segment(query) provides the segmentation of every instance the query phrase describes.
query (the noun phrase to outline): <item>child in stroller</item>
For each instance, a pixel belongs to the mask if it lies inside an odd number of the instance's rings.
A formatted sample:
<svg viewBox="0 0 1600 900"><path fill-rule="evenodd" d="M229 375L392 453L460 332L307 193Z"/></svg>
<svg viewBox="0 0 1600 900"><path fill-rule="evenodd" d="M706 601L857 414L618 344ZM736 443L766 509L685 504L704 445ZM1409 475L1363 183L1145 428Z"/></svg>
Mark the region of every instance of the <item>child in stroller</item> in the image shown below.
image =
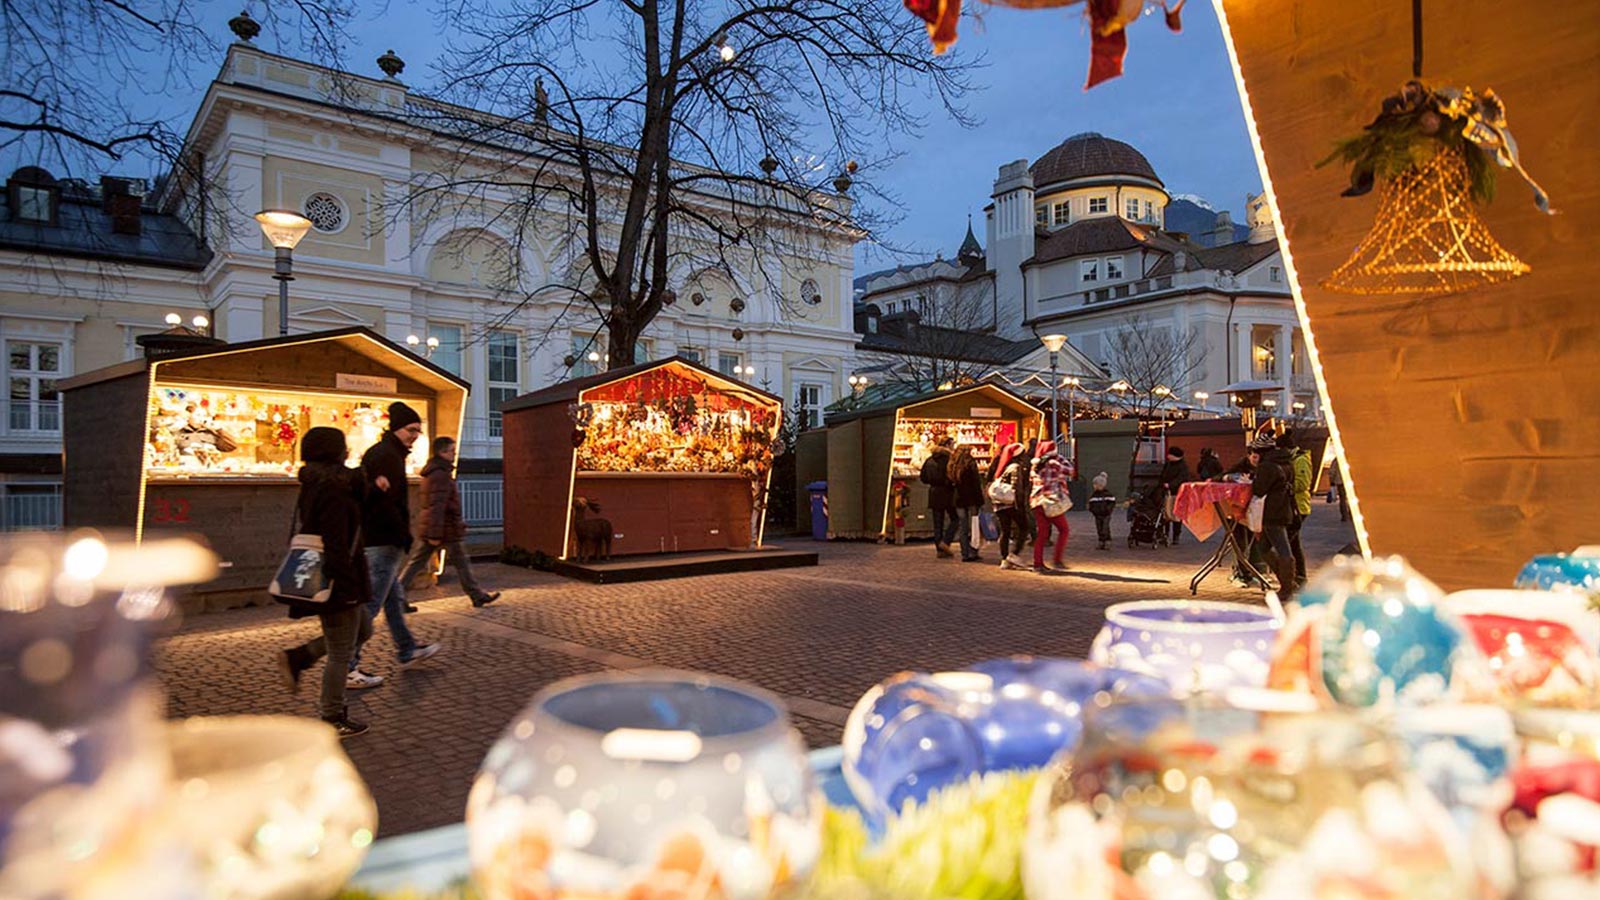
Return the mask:
<svg viewBox="0 0 1600 900"><path fill-rule="evenodd" d="M1153 547L1167 544L1167 531L1163 519L1165 487L1157 481L1138 496L1129 507L1130 525L1128 543L1130 548L1143 544Z"/></svg>

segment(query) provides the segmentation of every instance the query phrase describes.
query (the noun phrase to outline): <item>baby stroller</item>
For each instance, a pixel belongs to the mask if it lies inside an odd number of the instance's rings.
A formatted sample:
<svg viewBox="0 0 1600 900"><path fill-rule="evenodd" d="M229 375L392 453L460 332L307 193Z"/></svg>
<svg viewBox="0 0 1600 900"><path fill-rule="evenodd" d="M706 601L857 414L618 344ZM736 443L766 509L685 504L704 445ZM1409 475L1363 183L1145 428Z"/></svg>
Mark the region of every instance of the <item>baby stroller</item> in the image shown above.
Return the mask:
<svg viewBox="0 0 1600 900"><path fill-rule="evenodd" d="M1129 520L1130 524L1128 542L1130 549L1141 544L1153 547L1166 544L1167 530L1163 519L1164 501L1164 487L1158 483L1145 490L1129 507Z"/></svg>

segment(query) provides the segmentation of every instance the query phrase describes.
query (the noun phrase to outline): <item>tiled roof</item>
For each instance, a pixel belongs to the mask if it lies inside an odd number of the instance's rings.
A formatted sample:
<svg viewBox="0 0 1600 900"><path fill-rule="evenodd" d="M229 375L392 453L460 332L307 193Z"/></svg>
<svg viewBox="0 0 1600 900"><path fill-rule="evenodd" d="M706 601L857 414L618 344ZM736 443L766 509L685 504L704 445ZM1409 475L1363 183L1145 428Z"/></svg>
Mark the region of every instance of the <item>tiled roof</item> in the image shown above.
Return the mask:
<svg viewBox="0 0 1600 900"><path fill-rule="evenodd" d="M1031 262L1040 263L1099 253L1122 251L1151 246L1155 249L1165 249L1153 245L1150 235L1155 229L1129 222L1117 216L1105 216L1083 220L1051 233L1037 243Z"/></svg>
<svg viewBox="0 0 1600 900"><path fill-rule="evenodd" d="M1202 269L1240 273L1259 263L1277 251L1279 246L1275 240L1256 244L1241 242L1215 247L1187 247L1184 271L1193 271ZM1169 256L1159 261L1148 273L1151 278L1173 274L1175 270L1175 259Z"/></svg>
<svg viewBox="0 0 1600 900"><path fill-rule="evenodd" d="M938 357L953 360L998 365L1011 365L1039 347L1036 341L1011 341L991 334L915 324L904 335L883 332L861 335L857 348L866 351L900 355Z"/></svg>
<svg viewBox="0 0 1600 900"><path fill-rule="evenodd" d="M0 248L33 252L193 270L203 269L212 255L178 217L142 208L140 216L140 233L136 235L113 233L111 216L103 210L97 198L78 198L63 190L58 207L56 225L17 220L12 214L5 191L0 191Z"/></svg>
<svg viewBox="0 0 1600 900"><path fill-rule="evenodd" d="M1030 168L1036 188L1079 178L1109 175L1128 175L1145 177L1161 184L1161 180L1143 154L1129 144L1105 137L1097 133L1089 132L1071 137L1039 158Z"/></svg>

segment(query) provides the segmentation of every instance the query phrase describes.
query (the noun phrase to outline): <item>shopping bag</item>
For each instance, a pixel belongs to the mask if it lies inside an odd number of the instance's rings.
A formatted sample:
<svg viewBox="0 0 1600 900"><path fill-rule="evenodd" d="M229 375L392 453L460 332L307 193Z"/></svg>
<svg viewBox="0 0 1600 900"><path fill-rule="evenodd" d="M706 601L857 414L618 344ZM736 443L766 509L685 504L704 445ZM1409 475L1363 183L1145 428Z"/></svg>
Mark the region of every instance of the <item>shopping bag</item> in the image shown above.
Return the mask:
<svg viewBox="0 0 1600 900"><path fill-rule="evenodd" d="M327 603L331 595L332 585L325 577L323 570L323 542L320 536L312 534L295 534L291 540L289 548L268 587L269 593L280 601L313 604Z"/></svg>
<svg viewBox="0 0 1600 900"><path fill-rule="evenodd" d="M995 513L988 510L979 512L978 521L981 535L985 543L999 540L999 527Z"/></svg>
<svg viewBox="0 0 1600 900"><path fill-rule="evenodd" d="M1247 529L1253 533L1262 533L1264 526L1264 497L1256 497L1251 500L1247 508L1245 520Z"/></svg>

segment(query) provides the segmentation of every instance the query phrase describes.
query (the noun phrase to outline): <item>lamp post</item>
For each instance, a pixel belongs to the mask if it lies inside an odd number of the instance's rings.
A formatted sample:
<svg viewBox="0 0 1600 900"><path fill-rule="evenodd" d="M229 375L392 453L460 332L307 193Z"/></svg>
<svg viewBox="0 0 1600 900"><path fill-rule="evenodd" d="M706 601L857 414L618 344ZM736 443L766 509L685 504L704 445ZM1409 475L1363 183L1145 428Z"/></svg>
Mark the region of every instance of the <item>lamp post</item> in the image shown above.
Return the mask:
<svg viewBox="0 0 1600 900"><path fill-rule="evenodd" d="M1061 334L1050 334L1041 336L1041 342L1049 353L1051 377L1051 440L1059 440L1059 408L1058 355L1068 338ZM1069 429L1071 426L1071 419L1069 415Z"/></svg>
<svg viewBox="0 0 1600 900"><path fill-rule="evenodd" d="M292 251L313 225L308 218L292 210L270 209L259 212L254 216L267 240L275 249L274 279L279 282L279 335L288 335L288 282L292 279Z"/></svg>
<svg viewBox="0 0 1600 900"><path fill-rule="evenodd" d="M1209 392L1201 391L1196 391L1193 395L1195 399L1201 401L1203 408L1208 408L1207 402L1210 396Z"/></svg>
<svg viewBox="0 0 1600 900"><path fill-rule="evenodd" d="M847 379L852 392L851 404L852 408L856 408L860 405L863 393L869 382L867 376L851 374Z"/></svg>

